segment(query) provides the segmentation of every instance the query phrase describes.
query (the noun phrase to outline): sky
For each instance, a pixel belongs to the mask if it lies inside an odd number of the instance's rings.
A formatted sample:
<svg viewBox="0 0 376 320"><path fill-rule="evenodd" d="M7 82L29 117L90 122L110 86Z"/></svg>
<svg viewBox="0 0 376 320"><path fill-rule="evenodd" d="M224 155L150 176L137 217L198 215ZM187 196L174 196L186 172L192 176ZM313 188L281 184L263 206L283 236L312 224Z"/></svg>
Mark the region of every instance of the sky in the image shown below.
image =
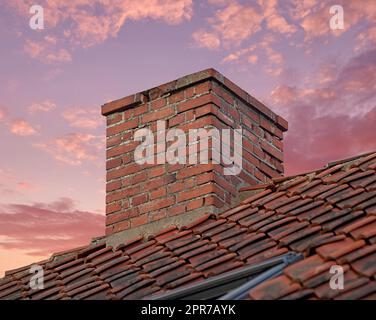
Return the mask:
<svg viewBox="0 0 376 320"><path fill-rule="evenodd" d="M332 161L376 150L376 1L372 0L269 0L204 0L200 1L182 0L5 0L0 3L0 276L7 270L44 259L52 253L86 244L94 237L104 234L105 158L105 119L100 113L100 106L104 103L163 83L206 68L213 67L289 121L289 129L285 136L284 146L286 175L290 175L316 169ZM30 27L30 6L39 4L44 10L44 29L35 30ZM330 21L337 12L329 12L333 5L343 6L344 29L330 29Z"/></svg>

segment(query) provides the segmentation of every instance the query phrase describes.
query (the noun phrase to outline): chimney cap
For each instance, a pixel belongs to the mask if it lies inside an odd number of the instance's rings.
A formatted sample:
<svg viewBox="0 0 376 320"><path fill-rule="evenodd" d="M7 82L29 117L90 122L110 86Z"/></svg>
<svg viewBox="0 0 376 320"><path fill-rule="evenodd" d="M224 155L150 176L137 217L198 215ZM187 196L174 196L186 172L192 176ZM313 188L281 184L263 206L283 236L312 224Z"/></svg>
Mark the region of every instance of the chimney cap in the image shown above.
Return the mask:
<svg viewBox="0 0 376 320"><path fill-rule="evenodd" d="M276 123L282 131L287 131L288 127L288 122L282 117L276 114L261 102L249 94L219 72L212 68L208 68L201 71L186 75L177 79L147 90L142 91L104 104L101 106L102 115L107 116L111 114L125 110L146 102L154 100L182 89L191 86L200 82L204 82L210 80L215 81L229 90L239 98L254 107L266 117Z"/></svg>

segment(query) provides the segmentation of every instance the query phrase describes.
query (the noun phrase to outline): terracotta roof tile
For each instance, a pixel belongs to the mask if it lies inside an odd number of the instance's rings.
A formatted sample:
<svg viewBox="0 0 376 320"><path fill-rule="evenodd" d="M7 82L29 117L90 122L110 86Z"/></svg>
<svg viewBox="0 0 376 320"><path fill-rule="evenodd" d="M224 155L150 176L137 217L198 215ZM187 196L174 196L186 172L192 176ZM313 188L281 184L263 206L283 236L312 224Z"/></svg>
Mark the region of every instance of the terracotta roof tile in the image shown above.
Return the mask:
<svg viewBox="0 0 376 320"><path fill-rule="evenodd" d="M330 282L328 281L325 282L320 285L314 289L315 293L316 296L321 299L333 299L345 292L351 292L358 287L362 285L370 283L369 282L368 278L361 277L352 271L350 270L344 273L344 289L342 290L334 290L330 288Z"/></svg>
<svg viewBox="0 0 376 320"><path fill-rule="evenodd" d="M252 299L361 299L371 299L376 297L375 285L376 267L376 153L328 165L325 169L298 176L275 179L238 205L218 215L208 214L181 228L171 227L145 240L138 236L120 245L115 249L102 242L56 254L49 259L39 263L45 270L45 290L30 290L28 283L30 277L29 266L8 271L4 279L0 279L0 299L139 299L197 282L212 276L240 268L246 265L258 263L290 251L302 252L305 258L284 269L282 275L265 281L251 290L248 296ZM343 266L345 273L345 290L333 290L329 287L330 267L335 264Z"/></svg>
<svg viewBox="0 0 376 320"><path fill-rule="evenodd" d="M261 284L255 288L251 290L249 294L252 299L256 299L271 300L282 298L295 292L299 290L302 287L298 283L292 282L286 275L282 275L266 282Z"/></svg>

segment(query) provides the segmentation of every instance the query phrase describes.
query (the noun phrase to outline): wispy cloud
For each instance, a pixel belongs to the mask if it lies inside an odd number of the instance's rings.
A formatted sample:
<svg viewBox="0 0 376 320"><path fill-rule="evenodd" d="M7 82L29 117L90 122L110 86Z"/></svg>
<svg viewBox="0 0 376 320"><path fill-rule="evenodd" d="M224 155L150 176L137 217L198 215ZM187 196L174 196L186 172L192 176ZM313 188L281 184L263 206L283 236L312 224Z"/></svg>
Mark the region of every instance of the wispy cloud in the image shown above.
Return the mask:
<svg viewBox="0 0 376 320"><path fill-rule="evenodd" d="M56 42L52 42L48 41L49 37L45 37L44 39L38 41L34 41L27 38L24 46L24 50L30 57L35 58L41 61L49 64L56 63L68 62L72 60L71 53L67 49L63 48L56 48Z"/></svg>
<svg viewBox="0 0 376 320"><path fill-rule="evenodd" d="M246 39L261 29L260 25L262 18L261 14L251 5L245 5L241 4L236 1L228 1L226 5L215 12L214 16L208 19L209 25L209 29L207 30L202 29L193 33L193 38L199 46L203 46L212 49L218 48L220 44L227 46L232 44L239 45ZM225 2L221 2L218 4L222 5Z"/></svg>
<svg viewBox="0 0 376 320"><path fill-rule="evenodd" d="M4 107L0 106L0 121L4 120L8 113L7 109Z"/></svg>
<svg viewBox="0 0 376 320"><path fill-rule="evenodd" d="M285 161L288 175L313 169L321 166L330 161L370 151L376 150L376 134L374 129L376 121L376 99L375 95L376 83L373 78L376 71L376 48L354 57L341 67L336 69L330 68L329 76L324 77L326 81L322 81L322 70L318 70L319 76L317 82L311 82L311 86L297 86L279 85L272 91L270 103L275 106L279 113L283 113L289 122L289 130L286 135L285 144Z"/></svg>
<svg viewBox="0 0 376 320"><path fill-rule="evenodd" d="M29 255L48 255L52 253L87 244L92 237L103 234L104 226L104 216L99 214L76 210L74 201L69 198L62 198L53 203L39 203L31 205L15 204L4 204L0 205L0 236L4 241L0 241L0 247L7 249L20 249L27 250Z"/></svg>
<svg viewBox="0 0 376 320"><path fill-rule="evenodd" d="M103 137L90 134L76 133L71 133L60 137L54 138L45 142L36 143L34 146L50 154L55 160L71 165L80 165L84 162L88 161L96 163L98 165L102 160L98 161L102 153L105 142Z"/></svg>
<svg viewBox="0 0 376 320"><path fill-rule="evenodd" d="M26 120L18 119L19 120L14 120L10 122L10 130L13 134L21 136L30 136L38 134L39 130L38 128L32 125L28 122Z"/></svg>
<svg viewBox="0 0 376 320"><path fill-rule="evenodd" d="M87 48L102 43L111 37L116 37L126 21L132 20L136 21L144 19L151 19L163 21L169 24L178 24L185 20L190 20L193 14L193 5L192 0L138 0L140 1L126 0L121 1L113 0L97 0L89 1L85 0L59 1L42 0L37 3L44 8L44 13L46 28L52 29L53 32L39 40L26 39L24 50L32 57L47 63L53 63L68 62L72 60L72 51L78 47L82 47ZM32 0L11 0L7 4L23 16L30 17L29 10L30 6L34 4Z"/></svg>
<svg viewBox="0 0 376 320"><path fill-rule="evenodd" d="M32 103L28 108L28 112L31 114L33 114L39 112L48 112L56 108L56 104L53 102L49 100L44 100L46 101Z"/></svg>
<svg viewBox="0 0 376 320"><path fill-rule="evenodd" d="M219 48L221 42L220 41L219 37L214 33L205 31L206 30L198 30L192 34L192 37L195 42L199 47L203 47L211 50Z"/></svg>
<svg viewBox="0 0 376 320"><path fill-rule="evenodd" d="M86 129L93 129L98 127L104 124L104 118L100 115L96 109L92 108L86 108L79 107L75 108L70 108L63 112L63 118L68 122L70 126L77 128Z"/></svg>

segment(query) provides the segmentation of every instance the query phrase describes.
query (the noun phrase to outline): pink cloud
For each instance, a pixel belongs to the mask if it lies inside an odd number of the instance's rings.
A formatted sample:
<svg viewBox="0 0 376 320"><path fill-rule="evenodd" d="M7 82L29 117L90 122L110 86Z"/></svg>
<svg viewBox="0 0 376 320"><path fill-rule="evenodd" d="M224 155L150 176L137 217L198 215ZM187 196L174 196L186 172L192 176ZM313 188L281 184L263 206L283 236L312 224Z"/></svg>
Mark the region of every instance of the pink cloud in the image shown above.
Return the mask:
<svg viewBox="0 0 376 320"><path fill-rule="evenodd" d="M35 127L34 127L29 123L25 120L13 120L10 124L10 130L13 134L21 136L28 136L35 135L38 133L38 129Z"/></svg>
<svg viewBox="0 0 376 320"><path fill-rule="evenodd" d="M26 191L34 190L35 188L34 186L29 183L25 181L22 181L17 184L17 187L22 190L28 190Z"/></svg>
<svg viewBox="0 0 376 320"><path fill-rule="evenodd" d="M364 48L366 48L370 46L374 46L376 43L376 25L361 31L363 32L358 33L357 38L357 42L358 42L356 47L355 50L358 51Z"/></svg>
<svg viewBox="0 0 376 320"><path fill-rule="evenodd" d="M0 121L4 120L8 113L7 109L4 107L0 106Z"/></svg>
<svg viewBox="0 0 376 320"><path fill-rule="evenodd" d="M294 109L294 113L289 118L290 124L290 128L285 141L285 154L286 174L289 175L303 172L319 168L332 161L371 151L376 151L376 135L374 130L376 121L376 106L363 116L351 117L347 115L338 115L318 117L308 108L301 107Z"/></svg>
<svg viewBox="0 0 376 320"><path fill-rule="evenodd" d="M71 165L80 165L84 162L89 161L94 162L98 165L98 157L102 154L104 144L105 146L104 138L90 134L77 133L73 133L52 139L46 142L37 143L34 146L50 154L55 160Z"/></svg>
<svg viewBox="0 0 376 320"><path fill-rule="evenodd" d="M31 115L32 114L39 112L48 112L56 108L56 104L53 102L49 100L45 100L45 101L38 103L33 103L28 107L28 111Z"/></svg>
<svg viewBox="0 0 376 320"><path fill-rule="evenodd" d="M248 61L252 63L252 64L256 64L258 60L258 56L254 54L253 54L249 56L248 57Z"/></svg>
<svg viewBox="0 0 376 320"><path fill-rule="evenodd" d="M68 62L72 60L71 54L65 49L60 49L56 52L47 54L46 59L49 63L60 62Z"/></svg>
<svg viewBox="0 0 376 320"><path fill-rule="evenodd" d="M193 33L193 38L199 46L205 47L209 49L217 49L222 42L226 48L235 45L239 45L244 41L251 38L256 33L264 28L265 30L288 35L297 31L297 27L288 22L285 17L281 14L279 6L279 1L275 0L258 0L251 4L243 4L235 0L230 0L226 1L209 1L210 4L223 7L216 10L214 16L208 19L208 30L201 29ZM228 56L224 61L233 61L236 56Z"/></svg>
<svg viewBox="0 0 376 320"><path fill-rule="evenodd" d="M224 7L216 11L214 17L208 19L211 31L200 30L194 33L193 37L199 45L203 46L202 39L199 35L204 35L211 45L206 47L210 49L216 49L222 41L227 46L233 44L238 45L253 34L260 30L260 25L262 17L258 11L253 7L249 5L243 5L234 0L235 1L228 1ZM223 5L225 2L217 2L216 5Z"/></svg>
<svg viewBox="0 0 376 320"><path fill-rule="evenodd" d="M217 35L203 30L198 30L192 34L192 37L195 42L199 47L203 47L211 50L216 49L220 46L220 41Z"/></svg>
<svg viewBox="0 0 376 320"><path fill-rule="evenodd" d="M353 58L344 65L331 70L331 77L326 81L320 81L320 76L316 83L312 82L310 88L281 85L277 86L271 93L271 104L278 105L277 112L284 115L289 122L289 129L286 135L285 144L285 165L287 174L293 174L318 168L324 165L328 162L367 152L376 150L376 133L374 129L376 121L376 104L374 75L376 71L376 48ZM310 79L315 79L314 74Z"/></svg>
<svg viewBox="0 0 376 320"><path fill-rule="evenodd" d="M24 51L28 54L33 58L36 58L42 55L45 50L45 48L42 43L38 42L35 42L28 39L27 38L24 47Z"/></svg>
<svg viewBox="0 0 376 320"><path fill-rule="evenodd" d="M47 63L65 62L72 61L71 52L77 47L89 47L103 42L112 37L116 37L126 21L131 20L137 21L144 19L149 19L160 20L170 24L177 24L186 20L190 20L193 14L193 5L192 0L138 0L140 1L126 0L121 1L113 0L97 0L89 1L85 0L65 1L42 0L37 3L44 8L45 18L45 22L47 29L53 30L54 34L44 37L43 41L36 42L29 39L26 40L24 50L32 57ZM31 0L17 0L8 2L8 5L16 10L24 17L29 17L29 7L35 3ZM57 47L62 44L65 48Z"/></svg>
<svg viewBox="0 0 376 320"><path fill-rule="evenodd" d="M296 88L291 87L286 85L278 85L271 93L271 97L273 101L276 105L286 105L292 102L296 97L298 93L297 92Z"/></svg>
<svg viewBox="0 0 376 320"><path fill-rule="evenodd" d="M91 238L102 235L104 230L104 216L99 214L77 210L72 203L73 201L68 198L62 198L57 201L58 205L54 203L28 205L16 204L0 205L0 237L9 241L0 241L0 247L4 249L20 249L27 250L29 255L48 255L55 252L64 250L82 245L88 244Z"/></svg>
<svg viewBox="0 0 376 320"><path fill-rule="evenodd" d="M287 22L287 20L280 13L278 8L279 0L260 0L258 1L261 6L263 10L263 16L266 21L266 25L269 30L279 33L286 34L291 34L297 31L297 28L293 25Z"/></svg>
<svg viewBox="0 0 376 320"><path fill-rule="evenodd" d="M55 211L60 212L70 212L74 211L77 204L77 202L70 198L66 197L61 197L55 201L48 203L35 203L34 206L42 209Z"/></svg>
<svg viewBox="0 0 376 320"><path fill-rule="evenodd" d="M222 37L225 42L239 44L253 34L260 30L260 25L262 17L256 10L256 9L249 5L242 5L235 1L231 1L225 8L217 11L212 24L214 30Z"/></svg>
<svg viewBox="0 0 376 320"><path fill-rule="evenodd" d="M68 122L70 126L78 128L87 129L93 129L98 127L102 125L104 120L98 113L96 109L90 108L71 108L63 112L63 118Z"/></svg>
<svg viewBox="0 0 376 320"><path fill-rule="evenodd" d="M63 48L56 48L56 42L51 42L50 37L46 36L43 40L37 41L39 42L26 39L24 46L24 50L30 57L35 58L43 62L50 64L68 62L72 60L71 55L69 51Z"/></svg>
<svg viewBox="0 0 376 320"><path fill-rule="evenodd" d="M292 17L298 22L305 32L306 41L309 41L316 37L329 36L333 35L338 36L347 31L351 30L357 23L367 21L370 23L374 23L376 16L376 4L374 0L352 1L339 1L335 4L331 1L319 1L315 0L305 1L294 0L296 8L291 10ZM331 30L329 23L330 19L332 16L329 11L330 7L334 5L342 5L344 12L344 30Z"/></svg>

